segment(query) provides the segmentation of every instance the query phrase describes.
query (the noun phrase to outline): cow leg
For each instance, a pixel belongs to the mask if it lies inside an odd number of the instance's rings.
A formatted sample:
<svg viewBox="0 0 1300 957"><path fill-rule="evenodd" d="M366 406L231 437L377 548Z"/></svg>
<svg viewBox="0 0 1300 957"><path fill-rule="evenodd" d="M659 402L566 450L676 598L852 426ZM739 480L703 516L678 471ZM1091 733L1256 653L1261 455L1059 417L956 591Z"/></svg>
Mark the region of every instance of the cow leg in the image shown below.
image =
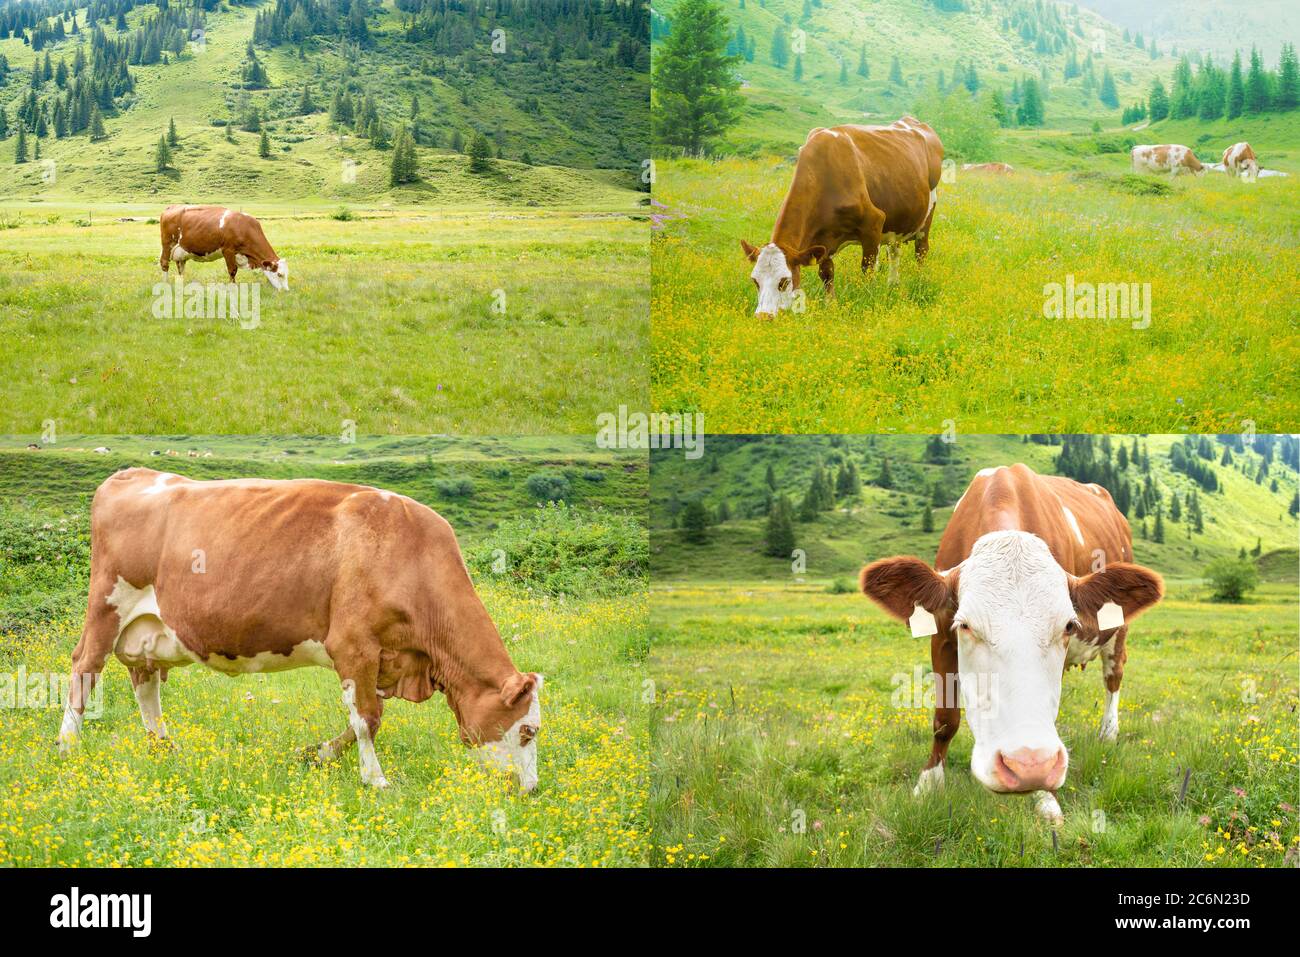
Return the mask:
<svg viewBox="0 0 1300 957"><path fill-rule="evenodd" d="M818 265L819 275L823 284L826 295L832 298L834 297L834 265L832 256L829 252L820 260Z"/></svg>
<svg viewBox="0 0 1300 957"><path fill-rule="evenodd" d="M344 706L348 709L350 730L355 737L358 745L361 777L363 783L380 788L388 787L388 783L382 772L374 747L374 740L381 722L383 703L376 691L377 667L366 670L355 678L344 678L342 682Z"/></svg>
<svg viewBox="0 0 1300 957"><path fill-rule="evenodd" d="M1101 653L1103 677L1106 690L1105 706L1099 729L1099 739L1104 742L1113 742L1117 739L1119 730L1119 695L1126 655L1127 626L1122 626L1108 643L1102 647Z"/></svg>
<svg viewBox="0 0 1300 957"><path fill-rule="evenodd" d="M876 266L885 218L883 213L873 208L868 211L865 220L864 230L859 238L862 251L861 269L865 273L871 272Z"/></svg>
<svg viewBox="0 0 1300 957"><path fill-rule="evenodd" d="M149 670L138 668L130 668L129 672L135 695L138 703L143 724L150 739L167 740L168 736L162 716L160 692L162 680L162 673L160 669Z"/></svg>
<svg viewBox="0 0 1300 957"><path fill-rule="evenodd" d="M317 746L311 746L304 749L303 758L305 762L321 765L328 763L337 759L352 745L358 740L356 734L350 723L347 728L336 737Z"/></svg>
<svg viewBox="0 0 1300 957"><path fill-rule="evenodd" d="M1055 828L1063 825L1063 814L1054 792L1040 790L1033 793L1036 813L1045 821Z"/></svg>
<svg viewBox="0 0 1300 957"><path fill-rule="evenodd" d="M162 250L160 258L160 267L164 274L168 272L170 260L170 246L164 243L162 247Z"/></svg>
<svg viewBox="0 0 1300 957"><path fill-rule="evenodd" d="M922 263L927 255L929 249L928 234L931 227L935 207L932 206L927 216L927 218L922 228L914 240L914 250L917 263Z"/></svg>
<svg viewBox="0 0 1300 957"><path fill-rule="evenodd" d="M235 278L237 273L238 267L234 251L230 249L223 249L223 254L231 283L235 282Z"/></svg>
<svg viewBox="0 0 1300 957"><path fill-rule="evenodd" d="M99 677L107 657L112 651L118 635L118 622L115 610L104 600L112 590L112 582L92 572L87 613L82 635L73 653L68 694L58 738L59 751L66 755L77 742L80 736L87 700Z"/></svg>
<svg viewBox="0 0 1300 957"><path fill-rule="evenodd" d="M178 269L178 275L183 279L186 262L186 260L182 259L176 261L177 271Z"/></svg>
<svg viewBox="0 0 1300 957"><path fill-rule="evenodd" d="M960 725L960 710L957 677L958 656L955 640L944 638L942 631L932 639L932 668L935 684L936 705L933 723L933 740L931 754L912 793L917 796L942 788L948 748Z"/></svg>

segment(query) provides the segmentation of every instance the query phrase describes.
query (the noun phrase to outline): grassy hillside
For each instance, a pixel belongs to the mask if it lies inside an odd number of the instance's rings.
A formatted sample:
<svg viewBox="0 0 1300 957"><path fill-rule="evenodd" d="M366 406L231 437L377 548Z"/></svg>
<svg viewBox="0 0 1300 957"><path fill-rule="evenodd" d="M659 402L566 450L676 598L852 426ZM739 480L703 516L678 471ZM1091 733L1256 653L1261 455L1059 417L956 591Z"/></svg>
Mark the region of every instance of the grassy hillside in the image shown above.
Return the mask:
<svg viewBox="0 0 1300 957"><path fill-rule="evenodd" d="M1140 4L1127 0L1080 0L1080 5L1094 11L1121 26L1144 33L1148 37L1157 37L1165 50L1175 46L1181 51L1209 51L1218 60L1229 59L1235 49L1247 50L1257 44L1270 62L1276 58L1283 42L1300 42L1300 12L1290 0L1254 0L1246 4L1228 3L1223 0L1144 0Z"/></svg>
<svg viewBox="0 0 1300 957"><path fill-rule="evenodd" d="M1152 61L1148 51L1123 40L1123 29L1088 10L1052 4L1060 19L1046 20L1034 5L1023 0L973 0L968 11L944 12L929 0L824 3L812 6L810 18L803 19L804 0L746 0L721 0L734 29L739 28L756 43L754 59L738 65L746 107L743 122L727 136L724 151L793 153L812 127L854 122L888 122L913 110L918 97L934 87L941 71L950 84L958 61L974 68L983 87L1009 91L1014 81L1027 75L1047 81L1046 112L1051 127L1085 129L1099 113L1110 112L1098 99L1096 87L1086 91L1083 76L1064 80L1064 67L1071 50L1081 64L1098 41L1104 43L1104 52L1093 53L1097 82L1109 67L1122 104L1139 99L1157 74L1167 81L1174 62L1165 54ZM770 51L777 28L788 34L799 28L807 34L800 81L794 80L794 54L783 68L774 65ZM899 57L903 83L890 81L891 60ZM664 22L671 24L672 3L655 5ZM858 74L859 54L865 46L869 77ZM1039 49L1038 34L1052 38L1053 50ZM841 63L847 66L847 77L841 83Z"/></svg>
<svg viewBox="0 0 1300 957"><path fill-rule="evenodd" d="M693 462L667 452L653 452L651 464L652 567L657 582L842 580L846 587L866 561L895 554L915 554L931 561L957 499L978 469L1022 462L1042 473L1052 473L1060 447L1024 442L1020 436L958 435L950 464L931 464L924 461L925 436L876 436L708 437L703 458ZM1152 478L1165 496L1164 543L1142 538L1142 521L1130 510L1136 558L1171 579L1198 582L1209 561L1261 546L1265 577L1297 583L1297 521L1286 511L1298 487L1298 475L1275 458L1267 480L1258 486L1253 479L1261 457L1252 451L1238 457L1233 466L1211 465L1224 485L1222 493L1200 493L1205 531L1189 536L1186 512L1178 523L1168 520L1169 493L1176 492L1184 502L1194 483L1170 467L1169 448L1182 437L1153 435L1139 438L1149 454ZM771 465L776 481L775 495L786 494L797 509L819 460L834 471L840 462L855 461L865 485L857 496L846 497L811 522L795 524L796 545L807 553L806 573L793 576L789 559L763 555L767 467ZM701 499L715 516L724 501L732 518L711 527L707 545L687 543L678 525L682 506L693 499ZM938 484L942 505L933 508L934 532L921 531L922 512ZM887 457L893 489L873 486ZM1129 464L1129 481L1143 481L1139 468ZM1114 442L1131 448L1133 436L1116 437ZM1150 536L1154 522L1153 514L1145 520Z"/></svg>
<svg viewBox="0 0 1300 957"><path fill-rule="evenodd" d="M387 1L373 5L367 21L370 40L359 46L342 37L313 36L300 43L255 48L269 79L264 88L247 89L240 76L257 15L273 10L272 3L222 4L206 15L202 46L191 44L170 62L129 68L136 87L105 120L105 137L94 141L84 135L42 139L41 156L55 166L12 164L13 135L0 146L0 199L165 202L228 202L260 200L388 205L432 204L444 207L491 205L627 206L627 191L637 188L648 123L648 72L606 63L609 51L594 45L580 61L572 44L557 63L529 44L528 23L483 19L470 52L450 63L431 44L407 40L403 28L409 18ZM328 112L335 91L346 91L359 101L371 96L391 138L403 124L417 130L418 182L393 188L388 179L393 152L331 122ZM0 51L13 69L0 94L12 121L28 90L31 70L46 54L71 66L79 45L88 52L89 30L35 53L19 39L0 40ZM492 175L470 175L467 158L452 148L454 135L466 143L478 131L489 137L498 160ZM159 173L154 168L154 147L174 119L180 139L172 169ZM240 125L251 108L259 110L273 146L270 159L258 156L259 134ZM500 27L521 46L493 61L491 30ZM127 26L133 31L157 15L157 7L145 4L127 13ZM318 111L298 115L303 88L308 87ZM51 81L39 93L47 105L58 91ZM120 36L110 21L105 28L110 40Z"/></svg>

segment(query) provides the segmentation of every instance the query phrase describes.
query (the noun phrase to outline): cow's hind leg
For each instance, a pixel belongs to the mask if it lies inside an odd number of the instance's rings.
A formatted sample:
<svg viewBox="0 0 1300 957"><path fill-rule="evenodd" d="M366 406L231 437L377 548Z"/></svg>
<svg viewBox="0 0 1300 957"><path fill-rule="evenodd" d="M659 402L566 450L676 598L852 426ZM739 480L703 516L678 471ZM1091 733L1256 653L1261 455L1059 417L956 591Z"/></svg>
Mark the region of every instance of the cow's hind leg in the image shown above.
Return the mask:
<svg viewBox="0 0 1300 957"><path fill-rule="evenodd" d="M142 722L150 740L166 741L168 737L161 709L161 685L165 677L165 671L157 668L152 669L130 668L129 672L135 695L139 706Z"/></svg>
<svg viewBox="0 0 1300 957"><path fill-rule="evenodd" d="M885 218L884 214L872 208L865 217L864 227L859 239L862 250L861 270L865 273L871 273L876 266Z"/></svg>
<svg viewBox="0 0 1300 957"><path fill-rule="evenodd" d="M73 653L70 678L62 721L57 741L61 753L68 753L79 739L86 709L106 660L115 645L118 633L118 622L115 610L105 600L112 590L112 582L92 572L87 613L82 635Z"/></svg>
<svg viewBox="0 0 1300 957"><path fill-rule="evenodd" d="M1126 655L1127 626L1123 626L1118 629L1113 637L1101 650L1102 669L1106 692L1104 710L1099 729L1099 739L1104 742L1113 742L1117 739L1119 730L1119 695Z"/></svg>
<svg viewBox="0 0 1300 957"><path fill-rule="evenodd" d="M914 249L917 263L922 263L928 254L929 246L928 236L931 226L935 209L935 205L931 205L929 212L922 228L916 236L914 242Z"/></svg>

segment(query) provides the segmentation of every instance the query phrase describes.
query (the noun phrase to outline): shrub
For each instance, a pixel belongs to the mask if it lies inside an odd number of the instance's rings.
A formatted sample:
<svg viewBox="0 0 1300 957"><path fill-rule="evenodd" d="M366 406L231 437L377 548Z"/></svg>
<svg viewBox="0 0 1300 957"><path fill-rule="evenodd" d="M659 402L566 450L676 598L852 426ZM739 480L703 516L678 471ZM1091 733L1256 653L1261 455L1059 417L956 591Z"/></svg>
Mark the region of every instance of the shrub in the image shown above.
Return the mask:
<svg viewBox="0 0 1300 957"><path fill-rule="evenodd" d="M529 494L539 501L550 502L566 501L570 496L571 487L568 479L563 474L555 472L537 472L529 476L526 482L526 487Z"/></svg>
<svg viewBox="0 0 1300 957"><path fill-rule="evenodd" d="M456 479L443 479L435 482L435 489L440 496L445 498L466 497L472 496L474 492L474 486L471 480L464 478Z"/></svg>
<svg viewBox="0 0 1300 957"><path fill-rule="evenodd" d="M493 533L466 549L466 562L478 577L502 580L551 596L565 595L578 597L628 594L646 589L648 580L649 549L646 529L634 518L625 514L550 504L536 509L528 516L503 522Z"/></svg>
<svg viewBox="0 0 1300 957"><path fill-rule="evenodd" d="M90 550L88 517L45 517L0 506L0 634L15 633L21 641L31 627L67 616L76 616L85 611L89 572Z"/></svg>
<svg viewBox="0 0 1300 957"><path fill-rule="evenodd" d="M1213 562L1205 569L1204 577L1213 590L1213 600L1226 602L1239 603L1244 600L1246 593L1254 589L1258 583L1258 572L1253 562L1246 560L1225 558Z"/></svg>

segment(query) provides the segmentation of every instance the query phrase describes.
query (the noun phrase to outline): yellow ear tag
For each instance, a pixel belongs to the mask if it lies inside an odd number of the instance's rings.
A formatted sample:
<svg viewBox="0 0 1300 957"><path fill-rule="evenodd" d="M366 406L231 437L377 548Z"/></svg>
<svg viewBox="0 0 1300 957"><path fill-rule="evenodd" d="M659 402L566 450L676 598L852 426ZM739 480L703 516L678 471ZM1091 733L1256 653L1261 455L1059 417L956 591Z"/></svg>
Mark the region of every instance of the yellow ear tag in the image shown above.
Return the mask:
<svg viewBox="0 0 1300 957"><path fill-rule="evenodd" d="M1118 628L1124 625L1124 615L1120 606L1112 602L1107 602L1096 612L1099 631L1106 631Z"/></svg>
<svg viewBox="0 0 1300 957"><path fill-rule="evenodd" d="M919 605L915 605L915 610L909 621L912 637L917 638L935 635L938 631L936 619L933 615Z"/></svg>

